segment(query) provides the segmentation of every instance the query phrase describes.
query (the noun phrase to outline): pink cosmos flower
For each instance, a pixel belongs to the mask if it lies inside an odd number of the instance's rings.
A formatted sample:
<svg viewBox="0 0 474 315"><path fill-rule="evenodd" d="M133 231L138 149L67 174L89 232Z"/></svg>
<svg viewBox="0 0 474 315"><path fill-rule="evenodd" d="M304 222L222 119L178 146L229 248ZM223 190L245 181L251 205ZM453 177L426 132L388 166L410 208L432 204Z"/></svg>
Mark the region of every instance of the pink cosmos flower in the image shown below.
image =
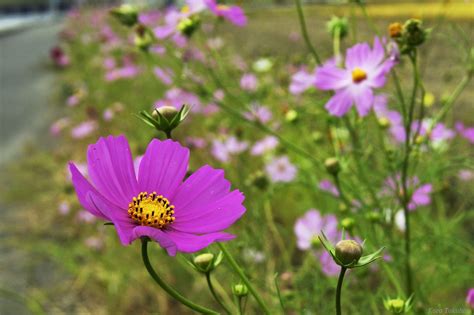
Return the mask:
<svg viewBox="0 0 474 315"><path fill-rule="evenodd" d="M472 144L474 144L474 127L472 127L466 128L462 122L457 122L455 125L456 130L460 135L466 139Z"/></svg>
<svg viewBox="0 0 474 315"><path fill-rule="evenodd" d="M267 136L262 139L256 142L252 148L251 149L251 154L255 156L263 155L264 154L275 149L278 145L279 143L278 138L277 138L273 136Z"/></svg>
<svg viewBox="0 0 474 315"><path fill-rule="evenodd" d="M229 6L230 5L217 4L217 0L205 0L205 2L212 13L217 16L225 19L237 26L244 27L247 23L247 18L245 14L241 8L235 5Z"/></svg>
<svg viewBox="0 0 474 315"><path fill-rule="evenodd" d="M68 117L64 117L62 118L61 118L52 123L50 127L50 131L51 135L56 136L58 136L64 128L65 128L70 124L70 120Z"/></svg>
<svg viewBox="0 0 474 315"><path fill-rule="evenodd" d="M309 72L304 68L303 68L291 76L291 83L289 87L289 92L294 95L298 95L301 94L312 87L313 87L316 82L316 68L313 72Z"/></svg>
<svg viewBox="0 0 474 315"><path fill-rule="evenodd" d="M191 109L194 112L199 112L201 108L201 103L198 96L192 93L187 91L180 88L172 88L167 91L164 98L159 100L154 103L154 107L157 108L163 106L172 106L180 109L183 104L186 104L192 106Z"/></svg>
<svg viewBox="0 0 474 315"><path fill-rule="evenodd" d="M240 86L243 90L253 92L257 90L258 84L257 78L254 74L248 73L242 76L240 80Z"/></svg>
<svg viewBox="0 0 474 315"><path fill-rule="evenodd" d="M63 201L59 204L58 209L59 213L62 215L67 215L70 211L70 205L67 201Z"/></svg>
<svg viewBox="0 0 474 315"><path fill-rule="evenodd" d="M344 68L338 67L333 59L316 70L316 79L315 83L316 87L322 90L332 90L336 93L328 102L325 107L332 115L340 117L344 115L351 107L354 104L360 116L366 116L372 107L374 100L374 96L373 89L380 88L385 85L387 74L395 64L393 60L385 58L385 53L381 41L375 37L373 49L366 43L360 43L347 50L345 61Z"/></svg>
<svg viewBox="0 0 474 315"><path fill-rule="evenodd" d="M463 169L458 172L458 178L463 181L469 181L473 179L474 179L474 171L467 169Z"/></svg>
<svg viewBox="0 0 474 315"><path fill-rule="evenodd" d="M235 236L221 231L228 228L244 214L245 210L243 205L244 195L238 190L230 190L230 182L224 178L224 172L206 165L200 168L183 182L188 167L189 157L189 150L171 140L162 141L155 139L151 141L140 163L138 174L135 174L132 157L127 139L123 136L100 138L97 143L89 146L87 156L90 182L81 174L73 163L69 164L73 183L79 200L83 207L96 217L113 222L122 245L128 245L138 238L146 236L156 241L173 257L177 252L195 252L206 247L211 243L232 240Z"/></svg>
<svg viewBox="0 0 474 315"><path fill-rule="evenodd" d="M71 130L71 136L76 139L81 139L86 137L92 133L96 130L97 130L98 126L97 122L92 120L88 120L88 121L83 122L78 125Z"/></svg>
<svg viewBox="0 0 474 315"><path fill-rule="evenodd" d="M297 173L297 169L289 160L287 156L274 157L266 166L265 169L267 174L272 182L276 183L277 182L291 182L295 178Z"/></svg>
<svg viewBox="0 0 474 315"><path fill-rule="evenodd" d="M134 65L126 65L126 66L119 68L113 69L107 72L105 76L105 80L108 81L114 81L119 79L123 79L136 77L139 73L140 71L138 67Z"/></svg>
<svg viewBox="0 0 474 315"><path fill-rule="evenodd" d="M302 217L298 218L295 224L294 229L297 239L297 247L301 250L309 250L314 249L314 244L319 244L318 236L323 231L331 243L338 243L341 234L337 228L338 223L337 218L333 215L322 216L318 210L314 209L309 209ZM314 253L319 259L321 263L323 272L329 276L334 276L338 274L341 268L335 263L330 254L321 248L321 250L315 250Z"/></svg>

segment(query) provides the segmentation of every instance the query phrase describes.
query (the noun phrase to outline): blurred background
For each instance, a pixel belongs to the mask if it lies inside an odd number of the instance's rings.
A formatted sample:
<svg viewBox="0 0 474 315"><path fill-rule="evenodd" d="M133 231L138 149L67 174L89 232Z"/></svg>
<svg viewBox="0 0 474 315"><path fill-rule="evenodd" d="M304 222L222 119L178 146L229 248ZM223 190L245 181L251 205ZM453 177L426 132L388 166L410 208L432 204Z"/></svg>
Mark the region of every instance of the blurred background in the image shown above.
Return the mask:
<svg viewBox="0 0 474 315"><path fill-rule="evenodd" d="M53 120L58 117L58 107L51 106L65 101L58 96L59 83L58 72L51 66L50 49L58 44L58 34L62 29L65 16L69 10L76 8L111 7L123 1L61 0L0 0L0 179L3 190L9 187L12 172L5 172L17 161L27 156L32 149L55 147L55 140L50 137L48 130ZM41 291L71 277L67 268L58 268L56 262L36 257L37 253L24 250L8 240L12 232L11 226L21 226L23 222L19 221L16 211L21 208L22 201L3 198L0 202L0 308L0 314L19 314L42 313L39 301L43 297ZM289 61L294 50L305 51L304 44L288 42L288 33L300 31L292 0L242 0L232 2L243 6L249 17L250 25L243 31L223 27L224 35L237 46L245 41L241 47L243 55L250 58L268 55L286 56ZM457 22L468 34L472 34L474 27L474 4L470 1L404 1L380 0L368 2L368 11L382 29L394 20L410 17L422 17L435 24L440 17ZM345 1L315 1L304 1L308 5L306 12L308 25L313 38L318 38L323 54L331 49L330 38L322 35L325 31L324 24L330 16L346 13ZM432 44L435 48L426 59L439 68L427 73L427 83L435 91L454 86L453 79L461 70L447 47L436 43L436 38ZM474 92L472 88L466 90L460 101L467 108L464 115L472 120ZM127 2L160 8L180 1L127 1ZM47 178L39 181L46 191L50 188ZM33 164L29 170L41 176L41 170ZM57 307L58 315L68 309ZM361 33L367 32L367 26L361 26ZM28 230L15 233L17 238ZM73 313L80 313L81 308L75 308ZM26 216L20 220L29 220L33 218ZM438 80L442 72L444 81ZM41 194L41 186L35 193ZM33 298L26 298L33 292ZM251 34L252 40L247 40Z"/></svg>

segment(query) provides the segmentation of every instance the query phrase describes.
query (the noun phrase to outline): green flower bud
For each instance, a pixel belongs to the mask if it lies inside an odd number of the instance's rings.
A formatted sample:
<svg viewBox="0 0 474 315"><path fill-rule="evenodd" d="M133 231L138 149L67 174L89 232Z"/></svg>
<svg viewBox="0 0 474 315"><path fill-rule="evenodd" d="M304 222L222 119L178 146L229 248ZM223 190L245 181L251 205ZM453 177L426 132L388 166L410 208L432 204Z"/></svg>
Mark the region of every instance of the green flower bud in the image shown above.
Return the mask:
<svg viewBox="0 0 474 315"><path fill-rule="evenodd" d="M288 110L285 115L285 120L289 122L295 122L298 118L298 113L297 111L290 109L292 110Z"/></svg>
<svg viewBox="0 0 474 315"><path fill-rule="evenodd" d="M149 47L152 45L153 41L153 37L150 32L148 28L141 24L138 24L136 28L136 34L134 38L134 43L136 47L144 51L148 51Z"/></svg>
<svg viewBox="0 0 474 315"><path fill-rule="evenodd" d="M258 171L253 174L251 174L247 180L246 184L254 186L261 190L265 190L268 186L269 185L269 181L266 175L266 174L261 171Z"/></svg>
<svg viewBox="0 0 474 315"><path fill-rule="evenodd" d="M348 20L345 17L341 18L334 16L333 16L330 21L326 24L328 32L330 33L333 39L337 32L338 34L340 39L341 39L347 36L349 28Z"/></svg>
<svg viewBox="0 0 474 315"><path fill-rule="evenodd" d="M335 249L335 255L336 257L342 265L348 265L355 262L359 261L360 257L362 256L363 250L362 246L353 240L341 240L336 244Z"/></svg>
<svg viewBox="0 0 474 315"><path fill-rule="evenodd" d="M199 17L195 15L194 15L187 18L183 19L178 23L177 28L182 34L189 38L195 31L199 28L201 21Z"/></svg>
<svg viewBox="0 0 474 315"><path fill-rule="evenodd" d="M340 172L340 165L338 160L336 159L338 158L330 157L332 158L327 158L324 163L325 167L329 174L336 175Z"/></svg>
<svg viewBox="0 0 474 315"><path fill-rule="evenodd" d="M427 37L428 31L424 29L422 25L422 21L417 19L410 19L405 22L403 27L402 36L408 46L414 47L423 44Z"/></svg>
<svg viewBox="0 0 474 315"><path fill-rule="evenodd" d="M175 107L171 106L166 106L166 105L155 109L152 115L154 116L152 117L158 117L159 115L160 114L169 121L170 121L178 114L178 110Z"/></svg>
<svg viewBox="0 0 474 315"><path fill-rule="evenodd" d="M400 298L392 299L388 298L384 300L384 307L393 314L402 314L408 312L412 307L412 298L411 296L408 300L404 300Z"/></svg>
<svg viewBox="0 0 474 315"><path fill-rule="evenodd" d="M311 248L315 249L319 249L321 246L322 245L320 239L316 236L311 239Z"/></svg>
<svg viewBox="0 0 474 315"><path fill-rule="evenodd" d="M238 297L244 297L248 295L248 289L246 285L242 284L235 284L237 285L233 285L232 290L233 294Z"/></svg>
<svg viewBox="0 0 474 315"><path fill-rule="evenodd" d="M381 221L381 217L380 213L375 211L372 211L366 214L366 216L367 220L371 222L379 222Z"/></svg>
<svg viewBox="0 0 474 315"><path fill-rule="evenodd" d="M389 120L386 117L382 117L377 120L379 121L377 121L380 128L385 129L389 128L391 124Z"/></svg>
<svg viewBox="0 0 474 315"><path fill-rule="evenodd" d="M315 143L319 143L323 138L323 136L321 132L317 131L311 133L311 138Z"/></svg>
<svg viewBox="0 0 474 315"><path fill-rule="evenodd" d="M209 271L209 270L212 266L214 259L214 255L211 253L203 253L205 254L201 254L195 257L193 261L194 265L203 271Z"/></svg>
<svg viewBox="0 0 474 315"><path fill-rule="evenodd" d="M124 4L116 8L113 8L110 12L113 16L119 20L122 24L130 27L136 24L138 20L138 10L136 7L129 4Z"/></svg>
<svg viewBox="0 0 474 315"><path fill-rule="evenodd" d="M341 227L349 231L353 228L355 224L355 220L352 218L347 217L342 220L341 221Z"/></svg>

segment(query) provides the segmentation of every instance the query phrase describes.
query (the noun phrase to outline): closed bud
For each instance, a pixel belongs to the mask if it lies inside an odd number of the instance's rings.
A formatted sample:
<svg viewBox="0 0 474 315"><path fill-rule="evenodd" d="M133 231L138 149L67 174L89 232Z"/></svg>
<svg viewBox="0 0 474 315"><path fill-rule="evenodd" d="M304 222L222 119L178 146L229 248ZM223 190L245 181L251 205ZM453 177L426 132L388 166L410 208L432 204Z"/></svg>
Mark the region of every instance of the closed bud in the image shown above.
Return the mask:
<svg viewBox="0 0 474 315"><path fill-rule="evenodd" d="M329 173L333 175L337 175L339 173L340 169L340 165L338 159L333 157L325 160L324 164L326 169L328 172Z"/></svg>
<svg viewBox="0 0 474 315"><path fill-rule="evenodd" d="M261 190L265 190L268 186L269 185L269 181L266 175L261 171L259 171L255 173L250 175L246 183L249 185L255 186L256 187Z"/></svg>
<svg viewBox="0 0 474 315"><path fill-rule="evenodd" d="M341 227L349 231L353 228L355 224L355 220L352 218L347 217L342 220L341 221Z"/></svg>
<svg viewBox="0 0 474 315"><path fill-rule="evenodd" d="M335 255L336 257L342 265L348 265L352 263L357 263L361 256L362 256L363 250L362 246L353 240L341 240L336 244L335 249Z"/></svg>
<svg viewBox="0 0 474 315"><path fill-rule="evenodd" d="M411 296L409 299L405 301L405 300L400 298L390 299L391 298L384 299L384 307L393 314L401 314L406 313L410 311L413 305L412 306L413 301Z"/></svg>
<svg viewBox="0 0 474 315"><path fill-rule="evenodd" d="M137 48L144 51L148 51L149 47L151 46L153 42L153 38L149 29L145 26L141 24L138 24L135 31L136 33L134 39L134 43Z"/></svg>
<svg viewBox="0 0 474 315"><path fill-rule="evenodd" d="M405 22L403 28L402 35L406 45L413 47L423 44L427 37L428 31L423 28L422 21L417 19L410 19Z"/></svg>
<svg viewBox="0 0 474 315"><path fill-rule="evenodd" d="M323 137L322 133L318 131L315 131L311 133L311 138L314 142L319 143L323 138Z"/></svg>
<svg viewBox="0 0 474 315"><path fill-rule="evenodd" d="M341 18L334 16L333 16L329 22L327 24L327 28L329 33L330 33L333 38L337 35L338 35L340 39L341 39L347 36L349 28L348 21L345 17Z"/></svg>
<svg viewBox="0 0 474 315"><path fill-rule="evenodd" d="M212 269L214 260L214 255L211 253L206 253L198 255L194 258L193 262L196 267L201 271L206 272Z"/></svg>
<svg viewBox="0 0 474 315"><path fill-rule="evenodd" d="M286 112L285 117L286 121L290 122L294 122L298 119L298 115L297 111L291 109Z"/></svg>
<svg viewBox="0 0 474 315"><path fill-rule="evenodd" d="M124 4L120 6L111 10L110 13L115 17L123 24L130 27L134 25L138 22L138 10L136 7L129 4Z"/></svg>
<svg viewBox="0 0 474 315"><path fill-rule="evenodd" d="M170 121L178 114L178 110L175 107L171 106L166 106L166 105L155 109L153 113L154 118L155 117L158 117L159 115L160 114L169 121Z"/></svg>
<svg viewBox="0 0 474 315"><path fill-rule="evenodd" d="M379 222L381 221L381 217L380 213L375 211L372 211L366 214L366 216L367 220L371 222Z"/></svg>
<svg viewBox="0 0 474 315"><path fill-rule="evenodd" d="M187 37L191 37L194 32L199 28L201 21L199 17L195 15L183 19L178 23L177 28L179 32Z"/></svg>
<svg viewBox="0 0 474 315"><path fill-rule="evenodd" d="M389 128L391 124L389 120L386 117L382 117L377 120L379 121L377 121L380 128L385 129Z"/></svg>
<svg viewBox="0 0 474 315"><path fill-rule="evenodd" d="M233 285L232 290L233 294L238 297L244 297L248 295L248 289L246 285L242 284L235 284L237 285Z"/></svg>

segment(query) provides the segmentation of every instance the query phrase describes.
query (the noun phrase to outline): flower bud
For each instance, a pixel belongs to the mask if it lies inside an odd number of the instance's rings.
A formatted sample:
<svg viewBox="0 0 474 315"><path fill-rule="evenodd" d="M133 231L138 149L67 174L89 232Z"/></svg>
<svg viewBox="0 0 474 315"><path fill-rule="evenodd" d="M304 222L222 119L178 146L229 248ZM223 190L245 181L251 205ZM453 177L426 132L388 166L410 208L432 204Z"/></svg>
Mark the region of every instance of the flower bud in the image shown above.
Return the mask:
<svg viewBox="0 0 474 315"><path fill-rule="evenodd" d="M320 237L315 236L313 237L312 238L310 244L311 242L311 248L315 249L319 249L321 246L321 242L319 238Z"/></svg>
<svg viewBox="0 0 474 315"><path fill-rule="evenodd" d="M413 47L423 44L427 37L428 33L429 32L422 27L422 21L417 19L410 19L405 22L403 28L402 35L406 45Z"/></svg>
<svg viewBox="0 0 474 315"><path fill-rule="evenodd" d="M178 23L177 28L179 32L187 37L191 37L194 32L199 28L201 21L198 16L194 15L183 19Z"/></svg>
<svg viewBox="0 0 474 315"><path fill-rule="evenodd" d="M402 35L402 31L403 27L401 23L397 22L390 24L388 30L389 30L389 34L391 38L397 38L401 36Z"/></svg>
<svg viewBox="0 0 474 315"><path fill-rule="evenodd" d="M166 105L155 109L153 112L153 117L158 117L159 115L160 114L169 121L170 121L178 114L178 110L175 107L171 106L166 106Z"/></svg>
<svg viewBox="0 0 474 315"><path fill-rule="evenodd" d="M138 10L136 7L129 4L124 4L120 6L111 10L110 13L115 17L123 24L130 27L136 24L138 20Z"/></svg>
<svg viewBox="0 0 474 315"><path fill-rule="evenodd" d="M269 185L269 181L266 175L262 171L258 171L255 173L250 175L246 182L249 186L250 185L254 186L261 190L265 190L268 186Z"/></svg>
<svg viewBox="0 0 474 315"><path fill-rule="evenodd" d="M315 131L311 133L311 138L315 143L319 143L323 138L323 137L322 133L318 131Z"/></svg>
<svg viewBox="0 0 474 315"><path fill-rule="evenodd" d="M371 222L379 222L381 221L381 217L380 213L375 211L372 211L366 214L366 216L367 220Z"/></svg>
<svg viewBox="0 0 474 315"><path fill-rule="evenodd" d="M211 253L206 253L198 255L194 258L193 262L196 267L203 271L209 271L212 266L214 259L214 255Z"/></svg>
<svg viewBox="0 0 474 315"><path fill-rule="evenodd" d="M285 117L286 121L291 122L289 123L295 122L298 118L298 112L292 109L286 112Z"/></svg>
<svg viewBox="0 0 474 315"><path fill-rule="evenodd" d="M339 173L340 169L340 165L338 160L336 159L338 158L330 157L332 158L327 158L324 163L325 167L329 174L336 175Z"/></svg>
<svg viewBox="0 0 474 315"><path fill-rule="evenodd" d="M386 117L382 117L377 120L379 121L377 121L380 128L385 129L389 128L391 124L389 120Z"/></svg>
<svg viewBox="0 0 474 315"><path fill-rule="evenodd" d="M363 250L362 246L353 240L341 240L336 244L335 249L335 255L336 257L342 265L348 265L358 261L362 255Z"/></svg>
<svg viewBox="0 0 474 315"><path fill-rule="evenodd" d="M355 224L355 220L352 218L347 217L347 218L342 219L340 225L341 223L341 227L349 231L353 228Z"/></svg>
<svg viewBox="0 0 474 315"><path fill-rule="evenodd" d="M343 17L344 18L338 18L340 17L333 16L326 26L328 31L334 39L334 37L337 33L340 39L341 39L347 36L349 27L348 24L347 18Z"/></svg>
<svg viewBox="0 0 474 315"><path fill-rule="evenodd" d="M246 285L244 284L235 284L237 285L233 285L232 290L233 294L238 297L244 297L248 295L248 289Z"/></svg>
<svg viewBox="0 0 474 315"><path fill-rule="evenodd" d="M388 299L384 300L384 304L385 308L393 314L400 314L404 313L410 309L410 305L411 303L407 301L406 303L402 298L398 298L394 299Z"/></svg>
<svg viewBox="0 0 474 315"><path fill-rule="evenodd" d="M134 38L134 42L135 46L141 50L146 51L148 51L149 47L151 46L153 42L153 38L150 32L144 25L140 24L136 26L136 33Z"/></svg>

